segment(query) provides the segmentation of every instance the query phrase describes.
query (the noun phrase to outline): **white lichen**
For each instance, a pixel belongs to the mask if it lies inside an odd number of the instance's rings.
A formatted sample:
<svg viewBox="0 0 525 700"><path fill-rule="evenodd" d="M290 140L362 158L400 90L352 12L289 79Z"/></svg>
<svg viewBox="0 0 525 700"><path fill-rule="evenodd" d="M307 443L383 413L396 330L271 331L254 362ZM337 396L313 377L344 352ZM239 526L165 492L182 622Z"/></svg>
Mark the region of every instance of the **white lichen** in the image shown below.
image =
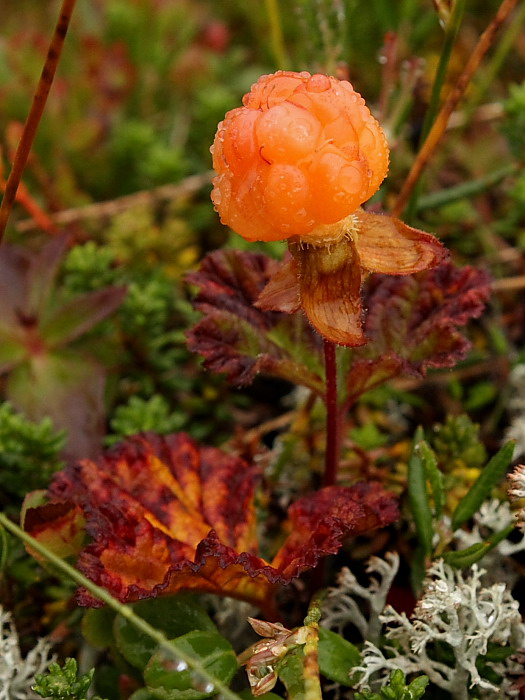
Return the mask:
<svg viewBox="0 0 525 700"><path fill-rule="evenodd" d="M504 584L494 584L484 588L481 582L484 571L474 565L469 573L454 569L438 559L430 568L423 585L423 594L410 618L387 605L379 620L385 625L384 634L388 639L396 642L396 646L388 646L382 651L369 641L365 645L362 664L356 671L361 672L360 687L368 684L371 678L385 680L391 670L400 669L405 673L426 674L433 683L450 693L457 700L466 700L469 696L468 687L477 687L488 697L514 697L519 693L512 690L509 675L513 662L508 659L487 664L503 677L499 688L481 676L476 666L476 660L487 653L489 643L520 648L525 642L525 627L521 620L518 605ZM449 665L434 658L436 641L447 644L455 660Z"/></svg>
<svg viewBox="0 0 525 700"><path fill-rule="evenodd" d="M31 649L25 658L22 657L17 632L13 623L11 615L0 607L0 700L32 700L39 697L30 689L35 682L36 675L43 673L54 659L50 654L52 644L48 639L44 638L39 639L35 647Z"/></svg>
<svg viewBox="0 0 525 700"><path fill-rule="evenodd" d="M359 584L356 578L348 568L343 568L337 578L337 587L331 588L323 604L323 613L321 624L326 627L342 632L343 628L350 624L355 626L364 640L378 640L381 624L379 617L384 610L387 596L399 567L399 555L394 552L388 552L384 559L374 556L369 559L366 571L370 576L369 586Z"/></svg>

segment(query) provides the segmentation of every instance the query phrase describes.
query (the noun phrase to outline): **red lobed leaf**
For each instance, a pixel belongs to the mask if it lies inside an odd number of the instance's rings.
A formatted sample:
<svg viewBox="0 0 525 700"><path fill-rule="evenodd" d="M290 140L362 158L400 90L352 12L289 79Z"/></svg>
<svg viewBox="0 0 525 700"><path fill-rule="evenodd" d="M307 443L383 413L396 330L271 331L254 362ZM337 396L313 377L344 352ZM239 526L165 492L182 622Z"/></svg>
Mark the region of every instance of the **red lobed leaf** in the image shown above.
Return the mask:
<svg viewBox="0 0 525 700"><path fill-rule="evenodd" d="M216 372L224 372L236 386L249 384L259 372L270 374L308 387L317 393L323 393L322 345L321 340L301 317L257 308L255 303L271 278L281 270L281 264L265 255L231 250L220 250L205 256L199 271L188 275L188 281L198 286L199 290L193 305L206 316L187 332L189 348L205 357L205 367Z"/></svg>
<svg viewBox="0 0 525 700"><path fill-rule="evenodd" d="M490 280L487 272L467 266L460 269L448 261L437 267L408 277L374 276L370 279L365 300L368 311L365 326L365 333L370 342L366 346L355 351L353 363L347 377L347 387L350 401L357 399L364 392L403 372L422 378L429 368L442 368L451 367L464 358L471 345L458 328L466 324L469 320L480 316L490 295Z"/></svg>
<svg viewBox="0 0 525 700"><path fill-rule="evenodd" d="M389 524L398 516L395 501L379 484L363 484L350 488L329 487L297 501L290 509L291 533L272 562L268 563L258 555L254 501L257 470L239 458L215 448L200 446L184 433L163 437L150 434L132 437L96 461L87 460L74 464L55 475L49 490L51 504L27 509L25 525L29 533L52 544L56 533L63 549L63 534L71 527L78 537L77 528L65 521L69 512L77 524L79 512L86 519L86 529L91 541L80 553L77 565L84 574L124 602L185 590L205 591L245 599L270 612L276 586L288 583L306 569L316 565L322 556L336 552L346 536ZM98 605L86 590L79 590L78 599L81 605Z"/></svg>

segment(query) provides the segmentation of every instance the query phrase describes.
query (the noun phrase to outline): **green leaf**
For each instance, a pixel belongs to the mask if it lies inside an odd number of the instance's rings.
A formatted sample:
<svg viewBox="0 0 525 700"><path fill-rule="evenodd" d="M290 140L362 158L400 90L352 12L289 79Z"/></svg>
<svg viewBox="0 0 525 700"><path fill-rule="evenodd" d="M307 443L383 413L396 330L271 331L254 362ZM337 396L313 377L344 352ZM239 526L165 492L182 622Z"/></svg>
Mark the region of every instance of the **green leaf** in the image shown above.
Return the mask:
<svg viewBox="0 0 525 700"><path fill-rule="evenodd" d="M426 477L430 483L432 491L432 495L434 503L434 516L437 520L441 517L446 500L444 486L443 474L438 467L437 457L432 449L426 441L422 440L416 445L415 449L422 461Z"/></svg>
<svg viewBox="0 0 525 700"><path fill-rule="evenodd" d="M104 649L113 645L115 641L113 630L113 626L115 615L114 611L106 606L105 607L88 609L82 619L82 633L87 642L96 649Z"/></svg>
<svg viewBox="0 0 525 700"><path fill-rule="evenodd" d="M482 543L477 543L463 550L443 553L443 558L447 563L456 568L466 568L479 561L500 542L508 536L515 528L514 524L511 524Z"/></svg>
<svg viewBox="0 0 525 700"><path fill-rule="evenodd" d="M452 530L455 531L477 512L484 500L489 497L493 488L498 485L505 475L512 460L515 442L510 441L492 458L484 468L478 478L469 491L456 508L452 517Z"/></svg>
<svg viewBox="0 0 525 700"><path fill-rule="evenodd" d="M426 676L420 676L415 679L407 686L405 675L399 668L391 672L388 682L376 693L366 689L355 694L355 700L419 700L424 694L430 679Z"/></svg>
<svg viewBox="0 0 525 700"><path fill-rule="evenodd" d="M306 700L304 672L304 652L302 647L290 651L277 666L277 670L279 678L285 685L287 693L287 700Z"/></svg>
<svg viewBox="0 0 525 700"><path fill-rule="evenodd" d="M128 700L158 700L159 695L150 689L148 688L140 688L131 695Z"/></svg>
<svg viewBox="0 0 525 700"><path fill-rule="evenodd" d="M411 511L413 516L417 532L418 538L426 555L430 556L432 550L433 522L427 489L427 478L424 463L417 449L417 444L421 441L418 439L421 432L417 430L415 438L413 450L408 463L408 494Z"/></svg>
<svg viewBox="0 0 525 700"><path fill-rule="evenodd" d="M361 658L359 651L353 644L346 640L340 635L324 627L319 627L318 661L321 674L327 678L343 685L350 686L351 684L349 674L352 668L360 664Z"/></svg>
<svg viewBox="0 0 525 700"><path fill-rule="evenodd" d="M191 596L178 595L161 597L140 602L133 605L134 612L155 627L161 630L171 639L175 638L195 630L216 632L216 628L206 612ZM118 649L131 665L143 670L150 659L157 649L156 643L148 636L140 631L125 618L119 615L115 619L113 628Z"/></svg>
<svg viewBox="0 0 525 700"><path fill-rule="evenodd" d="M162 696L167 700L198 700L213 695L215 690L212 684L198 679L193 671L189 670L185 664L167 656L165 651L159 650L151 658L144 671L144 679L148 688L163 690ZM227 685L236 673L238 666L235 653L229 642L216 631L205 631L195 630L175 639L179 648L189 654L201 660L207 671ZM179 663L181 668L176 668Z"/></svg>

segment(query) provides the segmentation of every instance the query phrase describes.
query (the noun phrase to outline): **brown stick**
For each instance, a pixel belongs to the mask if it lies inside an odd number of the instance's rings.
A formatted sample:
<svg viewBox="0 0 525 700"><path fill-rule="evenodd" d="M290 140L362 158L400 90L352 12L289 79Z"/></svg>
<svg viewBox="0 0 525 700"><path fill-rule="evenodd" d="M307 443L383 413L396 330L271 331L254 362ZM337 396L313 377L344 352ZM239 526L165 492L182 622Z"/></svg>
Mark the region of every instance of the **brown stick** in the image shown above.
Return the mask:
<svg viewBox="0 0 525 700"><path fill-rule="evenodd" d="M76 0L63 0L62 7L48 51L45 62L33 100L13 162L12 168L7 181L4 195L0 209L0 242L2 240L16 195L38 126L40 122L54 78Z"/></svg>
<svg viewBox="0 0 525 700"><path fill-rule="evenodd" d="M417 156L400 193L393 209L393 215L399 217L403 211L422 172L428 163L435 149L444 135L450 117L463 95L467 87L478 68L483 58L493 43L497 31L517 4L518 0L503 0L494 18L480 37L479 41L458 80L442 107Z"/></svg>
<svg viewBox="0 0 525 700"><path fill-rule="evenodd" d="M65 210L49 215L50 220L56 225L63 227L83 220L109 218L137 206L150 205L154 206L157 202L167 200L177 200L195 193L212 182L213 171L207 171L203 173L190 176L178 183L164 185L151 189L139 191L129 195L125 195L108 201L99 202ZM39 226L33 219L26 219L17 223L16 230L20 232L31 231Z"/></svg>

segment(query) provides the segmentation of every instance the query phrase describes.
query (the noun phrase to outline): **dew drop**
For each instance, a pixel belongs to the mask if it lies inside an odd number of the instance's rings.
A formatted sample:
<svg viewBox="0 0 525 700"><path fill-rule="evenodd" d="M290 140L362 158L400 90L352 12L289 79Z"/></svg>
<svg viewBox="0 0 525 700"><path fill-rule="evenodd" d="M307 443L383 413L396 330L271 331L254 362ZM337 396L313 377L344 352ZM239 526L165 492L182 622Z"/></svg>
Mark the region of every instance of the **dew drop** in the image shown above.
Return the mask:
<svg viewBox="0 0 525 700"><path fill-rule="evenodd" d="M194 689L200 692L208 694L214 692L214 684L210 681L206 679L197 672L193 672L191 675L192 683Z"/></svg>
<svg viewBox="0 0 525 700"><path fill-rule="evenodd" d="M175 664L173 669L177 672L182 672L187 670L188 669L188 665L185 661L181 660L178 660Z"/></svg>

